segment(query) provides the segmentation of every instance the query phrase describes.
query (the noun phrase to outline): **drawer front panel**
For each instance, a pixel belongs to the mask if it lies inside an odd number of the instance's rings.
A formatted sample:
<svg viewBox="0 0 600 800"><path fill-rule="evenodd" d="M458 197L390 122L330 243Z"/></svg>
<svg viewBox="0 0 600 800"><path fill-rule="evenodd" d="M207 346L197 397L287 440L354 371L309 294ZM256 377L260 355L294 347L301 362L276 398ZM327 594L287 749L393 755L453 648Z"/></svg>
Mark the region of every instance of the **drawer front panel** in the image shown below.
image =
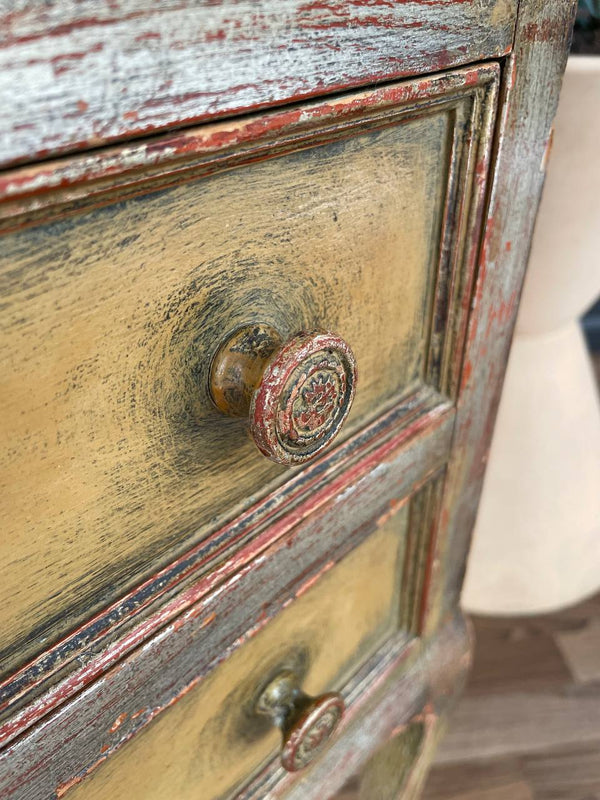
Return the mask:
<svg viewBox="0 0 600 800"><path fill-rule="evenodd" d="M452 395L451 365L466 310L461 307L483 190L479 169L485 161L498 71L494 65L429 81L426 88L411 83L383 94L371 93L340 101L348 119L311 122L299 143L297 132L265 146L265 154L279 157L244 166L245 151L223 147L223 171L166 190L4 236L2 243L3 336L7 345L1 363L3 432L2 453L2 581L11 602L0 611L0 645L6 670L39 650L42 643L70 629L292 474L264 459L247 436L243 422L218 415L206 390L211 359L222 339L241 324L261 322L274 327L286 338L303 329L328 328L342 335L355 352L359 371L358 390L342 439L401 396L425 384ZM227 125L210 134L228 143ZM257 121L252 146L259 147L262 128Z"/></svg>
<svg viewBox="0 0 600 800"><path fill-rule="evenodd" d="M169 797L210 800L227 796L235 786L249 777L264 762L275 754L282 736L267 720L252 711L262 687L283 668L294 669L302 678L302 688L312 695L343 687L344 680L399 626L400 587L408 514L406 505L388 522L315 583L312 579L310 587L196 688L185 695L174 706L67 795L74 800L126 796L132 800L160 800Z"/></svg>

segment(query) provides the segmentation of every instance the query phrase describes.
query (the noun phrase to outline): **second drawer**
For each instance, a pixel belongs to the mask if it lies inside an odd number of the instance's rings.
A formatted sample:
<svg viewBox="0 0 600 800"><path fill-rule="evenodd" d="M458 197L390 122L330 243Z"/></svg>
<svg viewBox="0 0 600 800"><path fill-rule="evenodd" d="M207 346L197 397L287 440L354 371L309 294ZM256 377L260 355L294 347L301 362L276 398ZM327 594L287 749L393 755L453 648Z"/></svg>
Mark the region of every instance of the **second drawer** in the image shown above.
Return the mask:
<svg viewBox="0 0 600 800"><path fill-rule="evenodd" d="M306 585L295 600L201 683L151 723L149 727L102 765L67 796L73 800L91 800L108 797L126 797L130 800L162 800L167 797L211 800L226 797L280 749L282 736L265 715L257 713L256 706L265 687L283 671L293 671L301 688L312 695L343 689L346 680L384 640L398 630L400 615L400 589L408 520L408 506L404 506L378 532L374 533L332 569ZM223 624L218 617L210 624Z"/></svg>

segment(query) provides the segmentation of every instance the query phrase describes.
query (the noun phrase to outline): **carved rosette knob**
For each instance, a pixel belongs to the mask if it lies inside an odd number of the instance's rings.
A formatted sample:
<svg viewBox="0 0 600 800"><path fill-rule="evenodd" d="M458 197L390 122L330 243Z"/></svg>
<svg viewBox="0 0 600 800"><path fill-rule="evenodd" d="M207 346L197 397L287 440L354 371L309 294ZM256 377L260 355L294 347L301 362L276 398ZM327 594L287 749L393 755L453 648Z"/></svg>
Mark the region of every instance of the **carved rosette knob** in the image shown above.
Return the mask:
<svg viewBox="0 0 600 800"><path fill-rule="evenodd" d="M256 709L259 713L268 715L282 733L281 764L287 771L294 772L306 767L324 748L337 728L345 710L343 698L338 693L329 693L316 697L310 697L300 689L297 676L293 672L285 670L281 672L263 691L258 701Z"/></svg>
<svg viewBox="0 0 600 800"><path fill-rule="evenodd" d="M284 344L276 330L269 326L258 324L238 329L220 346L212 362L210 378L210 394L215 405L223 414L249 418L250 430L258 449L271 460L286 465L302 463L319 454L334 438L340 430L349 412L354 396L357 374L354 356L345 341L333 333L321 331L300 332Z"/></svg>

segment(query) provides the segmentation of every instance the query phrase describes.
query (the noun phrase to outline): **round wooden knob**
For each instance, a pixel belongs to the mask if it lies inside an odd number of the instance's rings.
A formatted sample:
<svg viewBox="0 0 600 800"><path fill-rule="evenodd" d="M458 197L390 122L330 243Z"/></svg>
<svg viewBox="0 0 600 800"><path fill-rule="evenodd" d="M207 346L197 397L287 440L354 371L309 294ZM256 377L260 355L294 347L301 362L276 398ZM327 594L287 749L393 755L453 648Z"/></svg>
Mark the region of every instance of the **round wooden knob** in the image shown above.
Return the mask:
<svg viewBox="0 0 600 800"><path fill-rule="evenodd" d="M215 406L226 415L249 418L251 434L260 451L274 462L287 465L305 462L319 453L332 441L342 427L353 401L357 375L354 357L348 345L338 335L322 331L300 332L284 344L276 330L269 326L258 324L238 329L219 348L213 360L210 377L210 393Z"/></svg>
<svg viewBox="0 0 600 800"><path fill-rule="evenodd" d="M300 689L297 676L292 671L282 671L263 691L256 706L258 712L269 716L282 733L281 764L287 771L294 772L305 767L322 751L336 729L344 712L344 700L338 693L328 693L315 698L307 695Z"/></svg>

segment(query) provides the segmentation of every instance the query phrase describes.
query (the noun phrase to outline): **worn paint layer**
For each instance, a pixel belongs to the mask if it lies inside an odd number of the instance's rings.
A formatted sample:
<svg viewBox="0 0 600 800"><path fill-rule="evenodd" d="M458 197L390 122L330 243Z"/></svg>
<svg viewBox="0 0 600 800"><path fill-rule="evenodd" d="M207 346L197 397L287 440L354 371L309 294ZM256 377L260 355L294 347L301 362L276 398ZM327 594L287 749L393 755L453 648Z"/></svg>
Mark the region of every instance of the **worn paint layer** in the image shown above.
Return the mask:
<svg viewBox="0 0 600 800"><path fill-rule="evenodd" d="M271 0L224 2L165 0L159 4L133 0L40 3L30 0L0 10L0 143L0 165L50 157L58 153L102 145L126 137L139 136L212 118L372 83L452 67L507 53L512 38L518 0L478 0L477 4L460 0L424 0L373 2L369 0L310 2L303 0Z"/></svg>

